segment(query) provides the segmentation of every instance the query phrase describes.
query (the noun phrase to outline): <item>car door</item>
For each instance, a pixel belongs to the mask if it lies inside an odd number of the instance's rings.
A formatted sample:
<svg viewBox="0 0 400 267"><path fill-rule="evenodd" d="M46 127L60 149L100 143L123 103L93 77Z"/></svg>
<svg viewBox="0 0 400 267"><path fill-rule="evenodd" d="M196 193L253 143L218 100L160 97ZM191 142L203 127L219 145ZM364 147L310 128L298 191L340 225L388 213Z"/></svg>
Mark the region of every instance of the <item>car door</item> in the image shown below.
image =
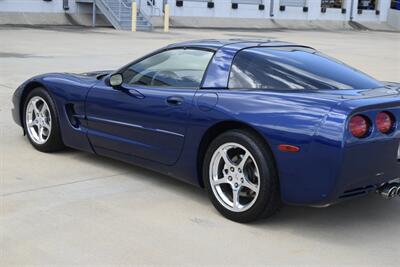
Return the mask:
<svg viewBox="0 0 400 267"><path fill-rule="evenodd" d="M118 153L122 156L132 156L151 160L170 165L174 164L178 159L184 143L187 123L190 115L194 94L199 87L207 66L213 55L211 51L195 49L170 49L148 57L127 67L122 70L123 84L117 88L110 87L105 81L101 81L91 89L87 97L86 106L86 115L88 122L88 137L96 152L100 154Z"/></svg>

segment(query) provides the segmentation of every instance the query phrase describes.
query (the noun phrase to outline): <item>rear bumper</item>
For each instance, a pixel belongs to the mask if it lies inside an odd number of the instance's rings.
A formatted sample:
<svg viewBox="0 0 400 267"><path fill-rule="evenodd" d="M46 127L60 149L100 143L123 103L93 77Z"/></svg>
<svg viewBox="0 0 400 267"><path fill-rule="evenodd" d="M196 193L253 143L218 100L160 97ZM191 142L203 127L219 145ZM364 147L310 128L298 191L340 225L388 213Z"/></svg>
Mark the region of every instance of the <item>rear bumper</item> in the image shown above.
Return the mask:
<svg viewBox="0 0 400 267"><path fill-rule="evenodd" d="M374 193L382 195L382 188L386 185L392 184L395 183L399 184L400 182L400 178L396 178L396 179L385 181L381 183L377 184L373 184L345 191L340 195L330 202L322 202L319 204L308 205L310 206L319 208L323 207L327 207L345 201L355 198L361 197L370 194ZM386 197L384 198L388 198L390 197Z"/></svg>
<svg viewBox="0 0 400 267"><path fill-rule="evenodd" d="M392 139L379 140L368 144L362 144L350 146L345 148L343 158L342 165L335 181L335 185L333 191L318 205L325 205L365 195L376 191L382 184L387 183L400 178L400 159L398 159L398 152L400 144L400 138L390 138Z"/></svg>
<svg viewBox="0 0 400 267"><path fill-rule="evenodd" d="M310 203L289 203L289 204L310 206L313 207L325 207L333 205L341 202L368 195L368 194L375 193L385 184L395 182L400 182L400 175L397 175L396 178L392 177L386 177L378 180L376 179L372 179L368 181L366 179L365 183L361 184L357 187L349 189L341 188L336 192L329 195L327 197L321 198L321 201L317 201Z"/></svg>
<svg viewBox="0 0 400 267"><path fill-rule="evenodd" d="M308 160L299 169L295 169L296 172L280 172L281 193L283 201L288 204L312 206L326 206L334 203L375 192L382 184L392 181L400 177L400 161L397 157L400 144L400 131L396 135L380 137L369 142L365 141L361 142L348 144L341 146L335 146L335 149L328 149L330 146L322 144L316 144L313 148L309 150L309 153L316 156L310 157L304 156L303 158ZM290 170L294 168L284 168L284 170ZM289 155L295 158L296 155Z"/></svg>

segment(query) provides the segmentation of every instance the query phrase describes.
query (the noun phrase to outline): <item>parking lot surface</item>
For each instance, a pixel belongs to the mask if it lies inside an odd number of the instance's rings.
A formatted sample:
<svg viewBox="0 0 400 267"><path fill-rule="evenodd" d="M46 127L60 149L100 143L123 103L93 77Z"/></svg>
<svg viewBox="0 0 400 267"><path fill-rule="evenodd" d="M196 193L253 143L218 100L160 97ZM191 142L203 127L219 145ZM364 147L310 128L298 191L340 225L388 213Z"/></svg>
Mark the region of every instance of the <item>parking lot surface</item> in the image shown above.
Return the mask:
<svg viewBox="0 0 400 267"><path fill-rule="evenodd" d="M99 156L73 150L52 154L36 152L23 135L21 129L14 124L10 114L12 93L19 84L33 75L48 72L83 72L93 70L114 69L152 50L177 41L206 38L252 38L257 37L289 41L312 46L357 68L381 80L400 82L400 34L383 32L249 31L173 30L168 34L160 32L144 33L119 32L111 29L101 29L62 27L14 27L2 26L0 32L0 266L41 265L185 265L348 265L399 266L400 244L400 197L390 202L373 195L322 209L303 207L286 207L275 217L249 225L242 225L226 220L217 213L202 190L157 173Z"/></svg>

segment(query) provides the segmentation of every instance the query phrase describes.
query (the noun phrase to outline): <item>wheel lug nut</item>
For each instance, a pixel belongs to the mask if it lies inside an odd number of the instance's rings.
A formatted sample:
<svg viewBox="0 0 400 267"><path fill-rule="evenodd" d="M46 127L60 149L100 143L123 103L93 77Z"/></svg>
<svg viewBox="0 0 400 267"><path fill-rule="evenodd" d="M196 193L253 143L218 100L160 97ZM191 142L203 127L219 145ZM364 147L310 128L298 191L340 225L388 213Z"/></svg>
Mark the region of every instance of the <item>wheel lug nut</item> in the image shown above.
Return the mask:
<svg viewBox="0 0 400 267"><path fill-rule="evenodd" d="M238 172L241 173L241 169L239 168L238 167Z"/></svg>
<svg viewBox="0 0 400 267"><path fill-rule="evenodd" d="M232 177L230 175L228 178L229 181L232 181Z"/></svg>
<svg viewBox="0 0 400 267"><path fill-rule="evenodd" d="M230 169L233 173L234 169L232 166Z"/></svg>
<svg viewBox="0 0 400 267"><path fill-rule="evenodd" d="M236 188L239 186L238 183L235 183L234 187L235 185L235 189Z"/></svg>

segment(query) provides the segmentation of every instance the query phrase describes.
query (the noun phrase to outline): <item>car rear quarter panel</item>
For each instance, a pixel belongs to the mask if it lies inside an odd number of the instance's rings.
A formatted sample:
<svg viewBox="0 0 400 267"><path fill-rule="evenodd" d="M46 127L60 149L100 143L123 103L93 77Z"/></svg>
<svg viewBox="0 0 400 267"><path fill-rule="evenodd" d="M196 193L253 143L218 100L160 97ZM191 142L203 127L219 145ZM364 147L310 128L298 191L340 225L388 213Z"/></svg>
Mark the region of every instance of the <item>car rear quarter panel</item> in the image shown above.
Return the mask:
<svg viewBox="0 0 400 267"><path fill-rule="evenodd" d="M251 127L264 137L270 147L276 162L279 175L282 197L285 202L292 203L304 204L321 202L330 195L334 186L340 160L343 140L344 124L347 116L341 112L333 113L331 111L338 101L318 99L295 93L242 91L224 90L208 90L199 90L196 95L196 99L205 94L218 94L218 100L213 109L205 109L196 102L197 107L193 109L191 123L188 128L188 137L192 141L186 144L186 148L182 156L187 160L191 155L186 151L197 151L198 144L196 140L200 140L208 128L223 121L234 121L244 123ZM298 146L302 149L297 153L282 152L277 148L281 144L288 144Z"/></svg>

